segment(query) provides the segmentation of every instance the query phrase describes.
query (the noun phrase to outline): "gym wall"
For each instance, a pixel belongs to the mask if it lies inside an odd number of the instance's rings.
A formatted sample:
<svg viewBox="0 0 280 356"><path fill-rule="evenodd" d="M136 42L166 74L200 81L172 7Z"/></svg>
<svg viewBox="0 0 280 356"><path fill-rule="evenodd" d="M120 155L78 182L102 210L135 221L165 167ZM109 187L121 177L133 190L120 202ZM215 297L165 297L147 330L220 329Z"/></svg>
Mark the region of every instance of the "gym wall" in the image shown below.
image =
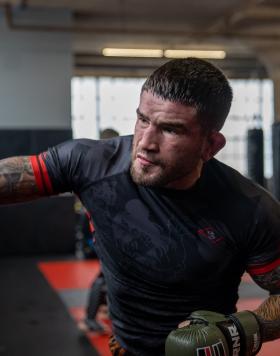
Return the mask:
<svg viewBox="0 0 280 356"><path fill-rule="evenodd" d="M55 33L11 31L6 24L4 18L0 18L0 158L17 155L27 155L39 153L54 145L72 138L71 121L71 78L72 74L71 35L62 33ZM75 217L73 209L73 197L69 195L43 199L32 203L4 206L0 206L0 255L52 254L70 252L74 251L74 231ZM44 14L44 21L57 23L70 17L68 12L55 10ZM23 21L27 18L34 23L40 14L33 11L21 11L21 18L17 21Z"/></svg>

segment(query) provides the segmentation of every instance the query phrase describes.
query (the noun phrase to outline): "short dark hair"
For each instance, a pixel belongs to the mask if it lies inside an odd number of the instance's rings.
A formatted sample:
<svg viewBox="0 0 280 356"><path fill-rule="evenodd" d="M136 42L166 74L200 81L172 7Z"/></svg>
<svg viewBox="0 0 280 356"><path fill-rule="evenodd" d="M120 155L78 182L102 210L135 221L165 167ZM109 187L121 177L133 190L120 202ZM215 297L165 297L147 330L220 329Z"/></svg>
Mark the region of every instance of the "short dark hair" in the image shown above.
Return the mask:
<svg viewBox="0 0 280 356"><path fill-rule="evenodd" d="M100 133L100 138L102 139L106 139L115 137L119 136L119 133L115 130L111 128L107 128L103 130Z"/></svg>
<svg viewBox="0 0 280 356"><path fill-rule="evenodd" d="M210 63L204 60L190 57L183 59L176 59L169 61L154 71L146 80L142 87L142 91L150 91L155 95L164 99L190 106L195 107L203 128L220 130L222 127L229 112L232 100L232 90L226 77L219 69Z"/></svg>

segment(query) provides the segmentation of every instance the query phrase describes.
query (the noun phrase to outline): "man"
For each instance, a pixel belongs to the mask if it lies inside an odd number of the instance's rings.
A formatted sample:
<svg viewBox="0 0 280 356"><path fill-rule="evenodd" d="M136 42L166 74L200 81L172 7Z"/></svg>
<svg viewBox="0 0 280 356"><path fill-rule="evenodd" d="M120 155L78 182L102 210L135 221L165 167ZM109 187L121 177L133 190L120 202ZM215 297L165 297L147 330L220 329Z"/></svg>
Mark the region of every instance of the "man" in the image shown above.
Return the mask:
<svg viewBox="0 0 280 356"><path fill-rule="evenodd" d="M237 292L242 274L247 270L258 285L269 291L270 295L254 313L255 328L261 328L262 342L280 337L280 205L265 191L229 167L212 158L225 144L225 139L220 131L230 109L232 92L227 80L221 72L208 62L194 58L171 60L151 74L142 87L134 135L98 141L86 140L75 140L57 146L38 156L4 159L0 164L0 190L2 203L18 202L67 191L75 191L92 217L96 232L96 251L101 261L108 289L108 295L114 335L111 339L111 348L114 355L136 355L147 356L164 355L164 346L167 335L196 310L204 310L230 315L236 311ZM248 354L253 354L259 347L258 332L253 332L254 344ZM186 326L187 333L193 326ZM237 345L236 337L232 349Z"/></svg>

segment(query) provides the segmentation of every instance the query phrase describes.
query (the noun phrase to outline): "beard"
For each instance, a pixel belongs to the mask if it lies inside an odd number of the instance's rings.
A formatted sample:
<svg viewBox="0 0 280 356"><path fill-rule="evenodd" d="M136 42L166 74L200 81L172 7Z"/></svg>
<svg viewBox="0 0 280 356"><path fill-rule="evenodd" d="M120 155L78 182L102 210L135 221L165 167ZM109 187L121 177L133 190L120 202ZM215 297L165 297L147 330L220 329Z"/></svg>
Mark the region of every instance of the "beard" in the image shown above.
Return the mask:
<svg viewBox="0 0 280 356"><path fill-rule="evenodd" d="M136 184L141 185L148 187L157 187L165 185L165 175L164 173L166 165L165 162L154 157L154 154L144 150L138 150L134 142L133 147L131 155L131 161L130 172L132 179ZM149 160L153 162L153 166L145 166L137 165L137 154L141 154Z"/></svg>
<svg viewBox="0 0 280 356"><path fill-rule="evenodd" d="M188 163L187 168L184 164L184 159L178 159L175 163L174 161L170 164L164 160L156 161L156 164L151 167L149 166L141 166L137 165L136 160L136 153L133 152L131 161L130 172L132 179L135 184L144 186L149 187L163 187L167 186L171 183L181 179L188 176L192 174L193 170L197 165L197 161L195 160ZM152 161L152 157L143 151L140 153Z"/></svg>
<svg viewBox="0 0 280 356"><path fill-rule="evenodd" d="M130 168L130 172L132 179L136 184L141 185L148 187L157 187L166 185L169 182L166 182L166 178L164 174L163 170L159 165L157 166L159 171L158 173L150 173L151 169L148 167L142 167L142 169L137 169L136 164L135 166L135 161L133 160Z"/></svg>
<svg viewBox="0 0 280 356"><path fill-rule="evenodd" d="M200 160L200 150L194 151L190 154L186 154L186 152L178 152L176 158L171 161L163 158L159 158L152 152L138 148L134 142L132 147L130 172L132 179L135 184L150 187L172 187L171 183L185 179L191 178L196 171ZM141 165L137 160L137 155L139 154L153 163L150 165Z"/></svg>

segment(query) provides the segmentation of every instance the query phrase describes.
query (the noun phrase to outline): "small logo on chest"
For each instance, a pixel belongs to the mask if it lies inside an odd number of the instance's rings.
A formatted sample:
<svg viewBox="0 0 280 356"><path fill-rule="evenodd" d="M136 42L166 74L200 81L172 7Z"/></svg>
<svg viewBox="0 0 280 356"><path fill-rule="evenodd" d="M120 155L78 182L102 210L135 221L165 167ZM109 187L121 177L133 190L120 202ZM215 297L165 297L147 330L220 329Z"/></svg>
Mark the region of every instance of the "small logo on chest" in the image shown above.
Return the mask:
<svg viewBox="0 0 280 356"><path fill-rule="evenodd" d="M197 232L200 237L205 238L213 244L217 244L224 240L224 237L220 236L218 236L212 227L204 227L206 228L199 229Z"/></svg>

